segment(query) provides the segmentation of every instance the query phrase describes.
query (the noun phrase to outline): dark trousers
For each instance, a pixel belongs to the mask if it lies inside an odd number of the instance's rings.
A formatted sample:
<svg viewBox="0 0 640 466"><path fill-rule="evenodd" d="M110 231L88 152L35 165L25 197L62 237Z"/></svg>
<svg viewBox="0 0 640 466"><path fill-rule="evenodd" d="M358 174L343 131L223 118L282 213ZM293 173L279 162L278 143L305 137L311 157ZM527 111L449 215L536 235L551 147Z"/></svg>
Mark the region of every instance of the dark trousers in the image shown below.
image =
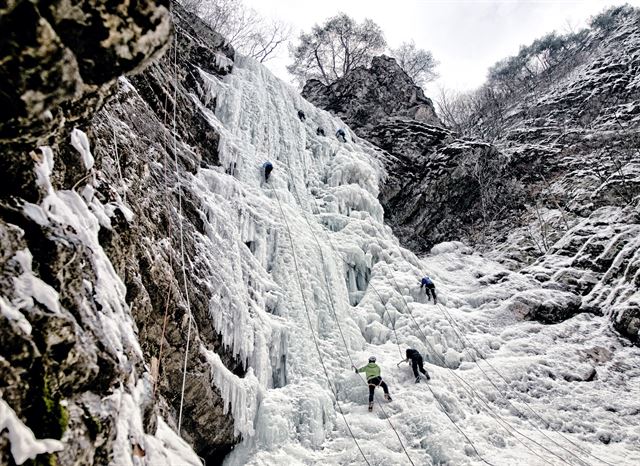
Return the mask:
<svg viewBox="0 0 640 466"><path fill-rule="evenodd" d="M422 286L425 286L425 293L427 297L427 299L430 299L430 292L434 302L435 303L437 298L436 297L435 289L435 285L431 284L431 285L421 285L421 287L422 289Z"/></svg>
<svg viewBox="0 0 640 466"><path fill-rule="evenodd" d="M265 181L267 181L268 180L272 170L272 168L265 168Z"/></svg>
<svg viewBox="0 0 640 466"><path fill-rule="evenodd" d="M418 356L416 357L411 359L411 362L414 375L416 378L420 376L419 375L418 370L427 377L427 373L423 366L423 360L422 356Z"/></svg>
<svg viewBox="0 0 640 466"><path fill-rule="evenodd" d="M385 394L389 394L388 387L384 381L379 377L375 377L373 378L368 380L369 388L369 403L373 402L374 396L374 391L376 387L377 386L381 386Z"/></svg>

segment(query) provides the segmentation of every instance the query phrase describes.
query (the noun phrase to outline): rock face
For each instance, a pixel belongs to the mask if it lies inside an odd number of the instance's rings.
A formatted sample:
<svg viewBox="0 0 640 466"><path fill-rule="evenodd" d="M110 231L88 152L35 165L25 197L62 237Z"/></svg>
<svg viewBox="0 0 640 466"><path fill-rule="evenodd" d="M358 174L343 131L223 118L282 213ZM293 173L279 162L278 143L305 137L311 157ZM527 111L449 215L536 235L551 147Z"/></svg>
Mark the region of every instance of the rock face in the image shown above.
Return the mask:
<svg viewBox="0 0 640 466"><path fill-rule="evenodd" d="M415 251L427 252L437 242L468 238L479 233L480 225L495 221L496 212L483 198L490 198L491 204L512 205L517 209L520 204L515 198L520 188L511 176L501 176L509 171L507 158L490 144L479 140L463 140L444 127L436 115L432 102L391 57L374 57L371 68L358 68L328 87L315 80L307 82L301 94L311 102L341 117L358 135L384 151L381 160L385 164L386 178L380 193L380 199L385 209L385 218L405 245Z"/></svg>
<svg viewBox="0 0 640 466"><path fill-rule="evenodd" d="M618 18L610 31L591 30L576 65L554 80L553 86L544 83L507 105L500 115L502 132L490 142L460 139L432 118L422 120L409 110L414 104L410 82L399 80L390 85L391 77L397 75L392 66L380 66L389 60L378 58L371 74L360 68L327 89L312 81L303 90L304 97L346 119L360 136L382 149L387 176L379 197L385 209L385 217L403 243L414 250L427 252L434 243L451 240L472 242L513 269L535 274L546 287L571 293L582 301L579 306L551 312L531 310L530 317L548 321L582 311L610 314L614 327L637 344L639 320L637 283L640 260L637 254L638 211L640 204L640 104L640 12ZM370 117L359 115L378 99L385 100L380 111L372 110ZM487 122L485 115L477 115L478 133ZM406 98L406 107L397 102Z"/></svg>
<svg viewBox="0 0 640 466"><path fill-rule="evenodd" d="M4 90L0 95L0 148L3 152L12 151L13 157L2 156L0 170L8 175L0 190L1 195L19 194L25 198L35 199L29 152L36 145L54 144L74 124L84 124L91 118L93 110L101 105L109 94L116 78L124 73L135 71L149 59L163 52L171 29L166 0L145 0L129 6L118 0L76 2L73 6L61 1L48 2L10 1L0 8L2 19L2 35L0 39L0 54L3 64L0 75Z"/></svg>
<svg viewBox="0 0 640 466"><path fill-rule="evenodd" d="M208 464L217 464L239 438L219 392L214 388L202 348L215 353L236 378L244 375L243 365L223 344L221 335L211 325L210 306L212 266L198 259L196 240L204 225L195 195L183 182L203 166L217 166L218 134L205 123L205 115L193 107L191 98L208 88L198 70L221 76L232 70L234 52L221 37L178 6L173 6L177 45L160 62L156 60L167 48L173 29L167 1L113 2L10 2L0 7L3 91L0 95L0 175L3 181L0 191L0 336L1 340L0 396L37 438L61 439L62 445L36 457L35 464L130 464L134 456L145 456L149 464L199 463L166 424L177 430L185 352L190 341L181 434ZM14 465L6 430L0 437L0 463ZM128 78L116 79L124 73L140 73Z"/></svg>
<svg viewBox="0 0 640 466"><path fill-rule="evenodd" d="M175 418L179 410L185 347L189 330L188 307L193 318L189 345L191 350L186 377L181 435L208 464L217 464L239 439L235 434L233 417L224 410L224 400L211 382L210 368L199 348L203 347L216 352L231 372L238 376L245 376L244 365L223 347L222 336L212 325L210 301L216 283L214 265L200 249L197 240L204 232L205 227L198 194L186 183L200 168L218 166L218 134L207 124L205 115L194 107L191 95L202 96L208 87L199 70L221 77L232 70L234 51L224 40L192 15L176 7L174 14L177 49L172 47L162 59L120 85L115 97L95 116L91 129L91 140L95 141L98 175L95 188L109 201L125 200L135 216L132 223L119 216L111 229L104 232L102 244L127 288L127 299L138 328L138 336L146 362L159 358L162 344L162 358L156 395L160 398L161 411L166 417ZM207 108L215 109L216 100L209 100Z"/></svg>
<svg viewBox="0 0 640 466"><path fill-rule="evenodd" d="M639 345L638 329L640 322L638 285L640 262L638 247L640 196L640 41L640 11L636 10L631 15L619 18L610 32L592 31L584 48L584 59L543 94L532 93L510 107L505 114L505 131L494 143L510 160L510 166L525 186L527 208L516 224L525 225L510 232L505 243L498 245L496 254L514 265L534 262L524 271L534 273L546 287L567 290L581 297L583 310L610 315L614 328Z"/></svg>
<svg viewBox="0 0 640 466"><path fill-rule="evenodd" d="M317 80L310 80L304 87L302 94L305 98L319 107L330 111L341 117L349 126L359 131L363 127L376 126L380 121L390 117L398 117L436 125L443 126L436 115L432 101L425 96L423 90L414 84L411 79L397 63L395 59L383 55L374 58L369 68L359 67L343 78L328 86Z"/></svg>

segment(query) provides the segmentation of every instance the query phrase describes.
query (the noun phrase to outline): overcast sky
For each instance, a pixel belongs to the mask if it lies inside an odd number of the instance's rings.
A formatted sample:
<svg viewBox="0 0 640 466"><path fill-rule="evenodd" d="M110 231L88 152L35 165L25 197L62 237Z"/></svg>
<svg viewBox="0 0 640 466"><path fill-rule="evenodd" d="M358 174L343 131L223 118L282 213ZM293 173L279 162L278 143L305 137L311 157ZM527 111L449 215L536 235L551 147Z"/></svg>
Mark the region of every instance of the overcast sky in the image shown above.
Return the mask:
<svg viewBox="0 0 640 466"><path fill-rule="evenodd" d="M500 59L517 53L520 45L529 43L548 32L554 31L563 32L568 28L584 26L589 17L612 5L627 3L640 7L640 0L586 0L580 1L558 0L539 0L535 1L515 0L490 1L486 0L342 0L244 0L247 4L266 16L282 19L293 26L292 40L296 38L300 31L309 31L313 24L323 22L329 17L342 11L360 21L365 18L370 18L380 25L385 34L389 46L395 47L404 41L413 39L419 47L432 51L439 64L438 71L441 78L427 86L427 93L433 95L439 86L463 91L475 88L484 82L488 68ZM265 63L275 74L287 81L291 81L285 67L290 62L287 49L282 49L277 58Z"/></svg>

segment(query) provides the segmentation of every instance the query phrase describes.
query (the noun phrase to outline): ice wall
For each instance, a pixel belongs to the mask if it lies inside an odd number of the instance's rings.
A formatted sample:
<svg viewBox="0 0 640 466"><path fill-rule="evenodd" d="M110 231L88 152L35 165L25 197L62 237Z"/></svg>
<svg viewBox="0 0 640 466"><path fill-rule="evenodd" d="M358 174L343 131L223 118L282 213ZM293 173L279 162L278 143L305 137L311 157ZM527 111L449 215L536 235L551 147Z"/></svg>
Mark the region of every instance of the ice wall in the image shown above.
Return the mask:
<svg viewBox="0 0 640 466"><path fill-rule="evenodd" d="M611 429L613 417L598 421L586 412L597 404L592 397L604 386L584 388L579 397L585 404L578 422L567 412L556 414L567 386L544 380L548 395L532 393L544 377L543 365L552 364L552 371L568 371L574 360L550 363L536 347L535 339L526 340L527 332L540 333L553 342L569 328L583 336L592 325L583 319L546 330L539 324L519 321L504 302L518 291L535 288L533 281L517 276L503 286L481 287L479 277L504 272L498 265L474 256L461 244L442 245L426 263L402 248L384 222L382 209L377 200L378 181L383 175L377 152L349 136L347 144L337 141L333 135L344 123L302 100L296 90L275 79L263 66L239 57L232 73L221 81L202 72L210 99L216 99L215 113L194 96L193 100L220 135L220 168L202 169L197 176L207 218L208 247L220 254L219 296L213 297L210 308L215 328L224 333L225 343L246 361L251 371L244 381L227 375L219 360L211 358L212 381L228 399L243 441L227 459L226 464L361 464L365 462L347 428L346 421L371 464L483 464L479 455L495 464L536 464L574 461L585 454L540 421L535 425L502 395L512 389L554 421L554 425L582 449L619 462L625 459L598 439L597 422ZM350 370L351 362L362 366L370 354L376 354L396 400L371 414L366 411L366 384ZM477 356L466 347L458 332L466 333L479 349L504 364L507 384L498 392L474 362ZM430 387L415 385L409 368L396 365L407 346L422 351L433 378ZM426 303L417 286L422 273L429 273L438 283L441 300L452 315ZM625 452L637 455L633 422L626 419L619 442ZM263 181L261 166L268 159L275 167L268 184ZM303 122L297 117L298 109L307 115ZM326 136L317 136L317 127L323 128ZM541 430L555 436L553 444ZM601 335L602 344L612 335ZM560 342L552 352L559 355Z"/></svg>

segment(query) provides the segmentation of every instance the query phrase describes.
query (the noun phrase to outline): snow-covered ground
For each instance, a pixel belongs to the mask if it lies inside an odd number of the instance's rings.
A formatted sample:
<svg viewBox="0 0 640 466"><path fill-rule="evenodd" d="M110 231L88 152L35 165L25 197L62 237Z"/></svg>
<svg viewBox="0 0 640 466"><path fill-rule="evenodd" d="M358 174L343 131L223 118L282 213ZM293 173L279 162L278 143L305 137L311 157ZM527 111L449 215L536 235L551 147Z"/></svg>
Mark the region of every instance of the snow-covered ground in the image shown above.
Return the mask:
<svg viewBox="0 0 640 466"><path fill-rule="evenodd" d="M225 335L226 343L248 363L248 375L242 379L230 373L213 353L206 356L212 367L212 379L228 401L242 439L225 464L483 464L637 464L640 460L640 351L617 337L604 318L584 314L552 326L522 320L522 303L562 299L561 293L538 288L532 278L515 274L457 244L439 245L431 256L420 259L401 247L383 220L383 210L377 201L378 181L383 175L375 152L349 135L347 144L338 142L333 135L342 122L315 108L258 64L238 58L233 73L221 81L203 74L217 103L215 115L194 96L194 100L221 135L221 168L200 170L196 182L208 204L208 239L229 267L221 272L222 286L237 290L236 300L212 299L213 325ZM364 365L369 355L376 355L394 400L385 403L378 388L374 413L367 412L367 385L350 367ZM408 346L424 353L432 382L416 384L407 364L397 365ZM425 272L435 280L443 306L426 303L417 283ZM263 183L260 166L268 159L276 166L268 183ZM470 343L490 362L476 362L476 352L464 348ZM249 252L226 256L223 244ZM299 121L297 109L305 111L306 121ZM316 135L316 128L323 127L326 137Z"/></svg>
<svg viewBox="0 0 640 466"><path fill-rule="evenodd" d="M553 326L522 320L527 305L547 300L563 303L563 293L541 288L533 278L512 272L456 243L438 245L429 256L421 259L401 247L383 218L383 210L377 200L379 181L384 175L375 150L349 133L347 143L338 142L333 135L342 122L314 107L256 63L238 57L233 72L223 80L201 73L208 86L207 97L216 101L215 114L196 95L193 100L220 135L220 167L205 169L182 178L198 194L204 229L194 261L214 270L209 308L214 327L223 335L224 343L246 363L247 373L242 379L227 369L218 355L204 347L195 349L211 367L211 383L221 391L242 441L227 458L226 465L317 464L495 464L640 464L640 351L616 336L605 318L582 314ZM44 222L64 214L62 220L84 232L83 241L94 250L105 280L100 284L113 315L103 314L101 323L123 365L140 356L123 290L96 238L99 222L108 222L107 209L86 189L82 197L72 192L51 192L44 206L27 206ZM140 402L150 395L149 373L136 375L106 402L120 407L114 464L198 464L198 458L161 418L154 436L143 433ZM371 354L376 356L394 401L385 402L378 388L374 412L367 412L367 384L350 367L364 365ZM432 381L416 385L409 366L398 364L408 346L423 352ZM13 453L15 461L61 446L51 441L38 442L24 434L25 443ZM441 305L427 304L418 284L422 274L429 274L437 284ZM18 436L23 429L6 409L1 424ZM268 183L263 182L261 166L268 159L276 166ZM47 184L53 156L47 149L41 175ZM130 443L143 446L147 459L130 458ZM78 150L87 152L87 141L75 134ZM21 317L3 304L3 314ZM474 346L489 362L477 360ZM306 113L306 121L297 118L298 108ZM316 135L321 126L327 136Z"/></svg>

